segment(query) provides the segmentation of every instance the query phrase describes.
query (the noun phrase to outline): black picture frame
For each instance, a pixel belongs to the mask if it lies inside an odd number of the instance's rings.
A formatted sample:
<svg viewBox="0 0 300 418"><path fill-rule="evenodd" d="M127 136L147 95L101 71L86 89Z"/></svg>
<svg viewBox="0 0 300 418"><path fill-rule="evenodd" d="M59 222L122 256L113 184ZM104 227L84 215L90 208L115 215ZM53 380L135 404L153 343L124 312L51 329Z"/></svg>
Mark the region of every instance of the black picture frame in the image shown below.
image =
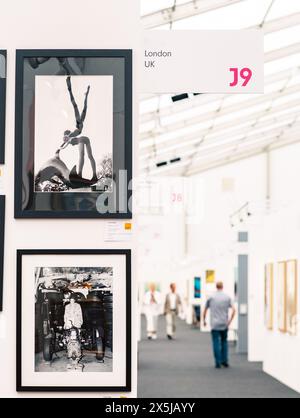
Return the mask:
<svg viewBox="0 0 300 418"><path fill-rule="evenodd" d="M4 261L5 239L5 197L4 195L0 195L0 312L4 311L3 310L3 295L4 275Z"/></svg>
<svg viewBox="0 0 300 418"><path fill-rule="evenodd" d="M82 218L105 219L132 219L132 214L130 205L132 194L131 186L132 176L132 50L16 50L16 99L15 134L15 218ZM34 189L34 120L35 103L34 105L35 91L34 79L36 75L53 75L54 60L59 61L60 59L73 60L81 60L88 63L80 74L75 74L67 69L64 75L108 75L113 75L116 84L114 88L113 133L113 179L116 183L113 196L108 204L110 208L109 212L99 213L96 207L97 198L101 195L107 198L111 197L107 192L63 193L36 193ZM28 65L29 60L36 59L47 61L35 69ZM119 175L123 169L126 174L125 180Z"/></svg>
<svg viewBox="0 0 300 418"><path fill-rule="evenodd" d="M6 88L7 66L7 50L0 50L0 61L1 59L0 66L0 164L5 164L5 137L6 115Z"/></svg>
<svg viewBox="0 0 300 418"><path fill-rule="evenodd" d="M16 364L16 388L17 392L130 392L132 389L132 336L131 326L132 322L131 295L132 290L131 283L131 250L110 250L106 249L96 250L68 250L62 249L60 250L17 250L17 324L16 335L17 339ZM122 255L126 257L126 345L126 382L125 386L103 387L94 387L87 386L83 387L47 386L40 387L34 386L24 386L22 383L22 258L27 255Z"/></svg>

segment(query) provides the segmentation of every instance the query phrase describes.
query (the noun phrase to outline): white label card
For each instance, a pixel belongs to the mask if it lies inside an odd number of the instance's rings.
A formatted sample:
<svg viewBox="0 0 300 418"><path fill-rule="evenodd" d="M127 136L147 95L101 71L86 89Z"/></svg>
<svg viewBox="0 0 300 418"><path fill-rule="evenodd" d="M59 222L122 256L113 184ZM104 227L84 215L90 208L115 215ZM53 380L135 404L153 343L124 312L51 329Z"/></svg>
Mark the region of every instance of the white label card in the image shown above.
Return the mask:
<svg viewBox="0 0 300 418"><path fill-rule="evenodd" d="M130 222L116 221L107 221L105 227L105 242L127 242L131 241L132 237L132 223Z"/></svg>

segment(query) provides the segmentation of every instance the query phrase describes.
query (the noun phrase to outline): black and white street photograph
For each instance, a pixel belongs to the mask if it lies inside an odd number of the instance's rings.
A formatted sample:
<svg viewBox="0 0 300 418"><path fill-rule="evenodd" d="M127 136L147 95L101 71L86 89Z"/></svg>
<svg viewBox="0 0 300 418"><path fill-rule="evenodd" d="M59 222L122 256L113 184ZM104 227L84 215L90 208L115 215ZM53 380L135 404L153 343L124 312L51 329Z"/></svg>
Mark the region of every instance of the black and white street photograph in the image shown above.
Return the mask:
<svg viewBox="0 0 300 418"><path fill-rule="evenodd" d="M44 372L111 372L113 365L113 267L36 267L35 273L35 372Z"/></svg>
<svg viewBox="0 0 300 418"><path fill-rule="evenodd" d="M113 76L84 76L54 75L52 76L36 76L35 83L35 146L34 155L35 179L34 184L35 192L71 192L112 191L113 163Z"/></svg>

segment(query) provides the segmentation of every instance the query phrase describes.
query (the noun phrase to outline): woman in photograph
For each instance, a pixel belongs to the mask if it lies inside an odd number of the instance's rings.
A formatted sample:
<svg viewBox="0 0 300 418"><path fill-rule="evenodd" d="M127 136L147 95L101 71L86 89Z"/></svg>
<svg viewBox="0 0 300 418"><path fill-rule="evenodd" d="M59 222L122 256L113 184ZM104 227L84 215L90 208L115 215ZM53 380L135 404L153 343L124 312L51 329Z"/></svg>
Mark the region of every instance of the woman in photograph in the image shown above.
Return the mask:
<svg viewBox="0 0 300 418"><path fill-rule="evenodd" d="M70 143L73 146L78 145L79 155L78 176L82 178L83 174L83 168L85 160L85 149L86 149L88 157L89 158L93 174L92 178L92 182L96 183L98 179L97 180L96 165L95 160L93 156L91 144L89 138L85 136L79 136L82 132L85 118L87 113L88 97L90 90L90 86L88 86L85 96L84 107L82 113L80 114L75 98L72 91L71 78L69 75L66 80L71 102L73 106L75 115L76 123L76 128L72 133L70 130L66 130L64 133L63 143L59 150L65 149Z"/></svg>

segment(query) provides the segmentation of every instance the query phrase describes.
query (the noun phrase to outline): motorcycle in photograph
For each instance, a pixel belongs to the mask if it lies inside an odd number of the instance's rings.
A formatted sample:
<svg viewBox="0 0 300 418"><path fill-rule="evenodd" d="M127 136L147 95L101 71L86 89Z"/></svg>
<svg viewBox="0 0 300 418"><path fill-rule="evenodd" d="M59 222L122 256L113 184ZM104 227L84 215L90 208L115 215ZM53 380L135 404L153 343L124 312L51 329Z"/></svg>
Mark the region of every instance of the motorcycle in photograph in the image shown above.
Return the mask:
<svg viewBox="0 0 300 418"><path fill-rule="evenodd" d="M84 366L80 362L82 357L82 353L80 333L80 329L76 328L77 327L72 326L72 328L64 331L65 337L65 342L67 350L67 357L69 361L67 368L68 371L83 371Z"/></svg>

